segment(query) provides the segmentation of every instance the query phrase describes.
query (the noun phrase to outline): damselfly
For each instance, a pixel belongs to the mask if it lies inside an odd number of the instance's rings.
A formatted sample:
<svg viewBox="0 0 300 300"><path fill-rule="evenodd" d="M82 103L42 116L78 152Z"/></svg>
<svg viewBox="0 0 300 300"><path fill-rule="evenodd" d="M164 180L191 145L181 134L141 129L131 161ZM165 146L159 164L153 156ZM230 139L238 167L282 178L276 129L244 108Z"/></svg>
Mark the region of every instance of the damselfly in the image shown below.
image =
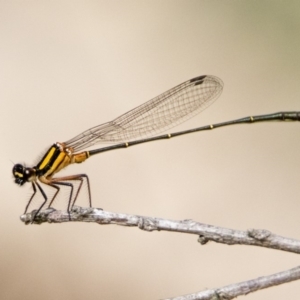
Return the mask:
<svg viewBox="0 0 300 300"><path fill-rule="evenodd" d="M32 220L34 220L37 215L49 200L48 208L52 205L60 190L60 186L66 186L70 188L70 191L67 210L68 214L75 203L82 186L84 178L86 179L89 197L89 205L92 206L89 179L86 174L80 174L62 177L54 177L54 175L67 166L74 163L81 163L91 156L103 152L126 147L156 140L165 139L199 131L208 130L224 126L245 123L251 123L265 121L300 121L300 112L282 112L271 114L247 117L243 118L164 135L149 137L174 126L188 119L203 110L215 101L222 91L223 85L222 81L218 78L214 76L204 75L189 80L179 85L109 122L94 127L87 130L66 142L61 143L57 142L50 147L41 160L36 166L31 168L18 164L14 165L13 170L13 175L17 184L22 185L26 182L31 182L33 191L25 210L26 213L37 191L36 186L42 194L44 201L36 211ZM121 143L110 146L92 150L83 150L102 142ZM50 186L56 190L53 197L49 199L43 189L40 183ZM78 181L79 184L74 197L74 184L71 182ZM134 140L139 137L144 139Z"/></svg>

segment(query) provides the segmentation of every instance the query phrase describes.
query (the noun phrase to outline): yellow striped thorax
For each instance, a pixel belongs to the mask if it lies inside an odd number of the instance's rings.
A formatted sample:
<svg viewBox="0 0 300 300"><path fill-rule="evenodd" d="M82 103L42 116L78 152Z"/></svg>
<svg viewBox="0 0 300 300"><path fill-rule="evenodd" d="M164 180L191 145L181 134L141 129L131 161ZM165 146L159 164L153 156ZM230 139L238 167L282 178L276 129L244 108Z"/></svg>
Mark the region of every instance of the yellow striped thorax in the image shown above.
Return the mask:
<svg viewBox="0 0 300 300"><path fill-rule="evenodd" d="M80 163L84 161L89 157L88 152L82 152L74 155L72 148L68 148L62 143L57 142L50 147L36 167L37 176L51 177L54 174L66 167L70 164L75 163Z"/></svg>

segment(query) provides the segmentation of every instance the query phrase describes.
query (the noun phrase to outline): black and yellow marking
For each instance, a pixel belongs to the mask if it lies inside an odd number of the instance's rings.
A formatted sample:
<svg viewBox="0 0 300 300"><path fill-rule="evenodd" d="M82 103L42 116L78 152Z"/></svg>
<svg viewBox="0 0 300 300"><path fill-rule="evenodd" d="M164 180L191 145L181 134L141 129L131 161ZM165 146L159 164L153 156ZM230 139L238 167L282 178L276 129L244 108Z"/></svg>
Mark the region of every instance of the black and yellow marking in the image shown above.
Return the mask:
<svg viewBox="0 0 300 300"><path fill-rule="evenodd" d="M14 174L16 177L23 178L24 176L22 173L18 172L14 172Z"/></svg>
<svg viewBox="0 0 300 300"><path fill-rule="evenodd" d="M42 159L37 165L36 168L38 177L39 176L41 176L45 174L51 169L53 170L54 165L57 169L57 167L62 160L66 155L65 153L61 151L60 147L56 144L53 144L50 148L46 153Z"/></svg>
<svg viewBox="0 0 300 300"><path fill-rule="evenodd" d="M87 151L75 154L72 153L72 149L68 148L64 148L63 144L57 143L51 146L42 159L35 168L38 177L44 176L45 178L50 177L55 173L56 173L70 164L75 163L80 163L86 160L89 156L89 152Z"/></svg>

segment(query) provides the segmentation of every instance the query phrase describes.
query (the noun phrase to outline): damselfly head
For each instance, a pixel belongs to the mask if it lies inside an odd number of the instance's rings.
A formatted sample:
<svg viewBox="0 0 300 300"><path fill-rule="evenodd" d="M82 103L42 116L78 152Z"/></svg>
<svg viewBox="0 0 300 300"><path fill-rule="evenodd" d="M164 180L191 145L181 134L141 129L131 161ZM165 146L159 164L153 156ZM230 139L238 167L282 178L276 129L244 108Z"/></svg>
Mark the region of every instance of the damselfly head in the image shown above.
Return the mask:
<svg viewBox="0 0 300 300"><path fill-rule="evenodd" d="M35 170L31 168L27 168L20 164L15 164L12 171L15 179L15 183L19 185L23 185L25 182L30 181L35 177Z"/></svg>

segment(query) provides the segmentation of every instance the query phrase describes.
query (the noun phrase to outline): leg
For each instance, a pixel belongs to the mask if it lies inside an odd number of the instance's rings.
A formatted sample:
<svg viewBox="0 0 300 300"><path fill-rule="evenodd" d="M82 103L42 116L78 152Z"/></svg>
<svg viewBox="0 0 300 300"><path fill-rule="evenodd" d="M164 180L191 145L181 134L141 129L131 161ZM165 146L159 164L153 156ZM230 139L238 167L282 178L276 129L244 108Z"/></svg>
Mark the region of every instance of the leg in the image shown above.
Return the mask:
<svg viewBox="0 0 300 300"><path fill-rule="evenodd" d="M36 217L46 203L47 201L48 200L46 195L44 191L41 187L37 181L36 184L38 187L38 188L40 191L45 200L44 201L37 211L36 212L33 217L32 220L31 224L33 223ZM31 197L30 202L32 199Z"/></svg>
<svg viewBox="0 0 300 300"><path fill-rule="evenodd" d="M50 178L41 177L38 179L42 182L56 189L58 189L52 198L48 207L50 208L60 190L60 188L56 185L60 185L69 186L71 189L69 197L68 206L67 210L69 215L69 219L71 220L70 214L70 210L74 205L76 201L82 186L83 182L83 178L86 178L87 182L89 196L89 200L90 208L92 205L91 200L91 196L89 180L87 175L85 174L79 174L77 175L67 176L63 177L55 178L48 179ZM74 198L73 202L72 204L72 199L74 187L72 183L66 182L64 181L71 181L74 180L78 180L80 181L78 189ZM36 216L40 211L45 204L47 200L46 200L45 200L41 207L40 207L35 215ZM45 199L47 199L47 198L44 192L42 192L43 195ZM40 186L38 185L38 186L40 190Z"/></svg>
<svg viewBox="0 0 300 300"><path fill-rule="evenodd" d="M73 184L64 182L55 182L55 184L50 181L43 180L40 182L42 182L56 189L57 190L53 197L52 198L50 203L48 207L50 207L60 190L60 188L56 185L61 185L68 186L72 189L71 190L69 198L68 207L69 219L71 219L70 216L70 208L72 200L73 190ZM44 201L42 204L38 209L34 215L32 222L33 223L36 217L41 210L47 202L48 198L46 194L38 182L35 182L35 183L40 191L44 199ZM36 188L34 184L33 182L33 185L34 193L31 197L26 207L26 212L36 192Z"/></svg>
<svg viewBox="0 0 300 300"><path fill-rule="evenodd" d="M59 189L60 188L55 185L60 185L69 186L71 189L69 197L68 206L67 211L69 216L69 220L71 220L70 212L70 208L72 200L73 190L73 184L66 182L56 182L50 185ZM52 199L49 205L49 209L51 205L52 204L54 199L56 195L55 193L55 195Z"/></svg>
<svg viewBox="0 0 300 300"><path fill-rule="evenodd" d="M36 193L36 187L34 182L32 182L33 193L28 202L26 206L24 214L26 214L31 202L34 197Z"/></svg>
<svg viewBox="0 0 300 300"><path fill-rule="evenodd" d="M83 178L86 178L88 191L89 199L89 206L92 207L91 199L91 195L90 188L89 179L87 175L85 174L79 174L77 179L73 179L76 180L80 180L80 184L79 186L76 194L72 205L71 208L72 209L76 201L82 186L83 182Z"/></svg>
<svg viewBox="0 0 300 300"><path fill-rule="evenodd" d="M56 178L51 179L51 183L55 184L59 184L59 182L67 181L71 181L73 180L78 181L79 179L80 183L75 196L73 202L69 208L72 209L76 201L80 191L82 187L83 182L83 178L86 178L88 190L89 200L89 204L91 208L92 206L91 195L89 179L87 175L85 174L80 174L76 175L68 176L64 177ZM53 198L49 206L51 205L54 199Z"/></svg>

